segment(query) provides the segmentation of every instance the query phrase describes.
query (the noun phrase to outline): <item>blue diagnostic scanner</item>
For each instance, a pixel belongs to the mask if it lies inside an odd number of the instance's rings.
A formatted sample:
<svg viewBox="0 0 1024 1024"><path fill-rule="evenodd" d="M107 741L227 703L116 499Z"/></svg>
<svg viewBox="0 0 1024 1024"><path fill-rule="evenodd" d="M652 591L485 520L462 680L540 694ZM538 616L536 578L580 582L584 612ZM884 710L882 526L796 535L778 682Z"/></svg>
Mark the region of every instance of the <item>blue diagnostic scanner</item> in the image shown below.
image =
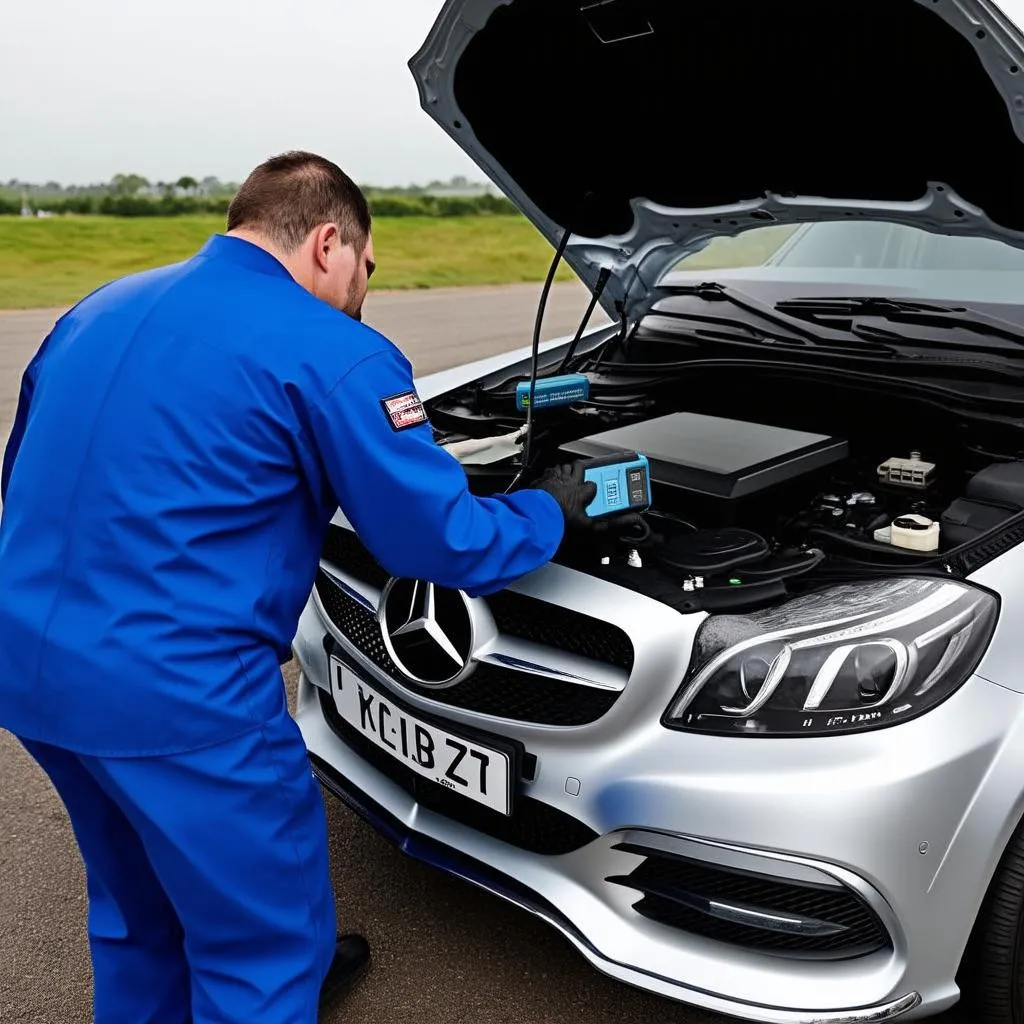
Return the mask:
<svg viewBox="0 0 1024 1024"><path fill-rule="evenodd" d="M566 374L545 378L537 379L534 389L534 409L567 405L575 402L584 401L589 397L590 380L583 374ZM530 381L517 383L516 394L516 406L521 411L527 409L530 403Z"/></svg>
<svg viewBox="0 0 1024 1024"><path fill-rule="evenodd" d="M590 460L585 463L584 480L597 484L597 495L585 511L588 516L595 519L626 513L645 511L651 505L651 495L649 462L644 454L633 452L624 452L619 454Z"/></svg>

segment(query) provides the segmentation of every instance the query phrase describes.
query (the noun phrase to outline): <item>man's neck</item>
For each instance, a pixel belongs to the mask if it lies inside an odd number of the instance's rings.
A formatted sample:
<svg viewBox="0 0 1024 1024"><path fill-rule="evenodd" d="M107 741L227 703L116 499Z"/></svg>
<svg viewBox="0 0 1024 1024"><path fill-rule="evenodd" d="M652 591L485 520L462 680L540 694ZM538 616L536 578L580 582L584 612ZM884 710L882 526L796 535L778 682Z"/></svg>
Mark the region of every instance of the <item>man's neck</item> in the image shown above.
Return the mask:
<svg viewBox="0 0 1024 1024"><path fill-rule="evenodd" d="M264 250L280 262L289 272L295 280L301 282L293 261L276 247L272 242L259 232L244 228L236 228L226 232L226 236L240 239L250 243Z"/></svg>

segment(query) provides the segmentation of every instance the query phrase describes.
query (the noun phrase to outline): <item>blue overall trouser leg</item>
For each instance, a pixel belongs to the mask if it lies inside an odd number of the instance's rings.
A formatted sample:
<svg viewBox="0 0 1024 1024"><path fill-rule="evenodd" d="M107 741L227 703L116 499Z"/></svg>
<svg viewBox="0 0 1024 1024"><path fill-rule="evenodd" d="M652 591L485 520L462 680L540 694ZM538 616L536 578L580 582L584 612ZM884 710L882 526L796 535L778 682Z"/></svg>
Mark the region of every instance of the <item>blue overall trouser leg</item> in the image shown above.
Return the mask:
<svg viewBox="0 0 1024 1024"><path fill-rule="evenodd" d="M21 740L50 778L68 812L85 865L89 898L89 933L94 972L95 1024L316 1024L319 989L335 951L336 921L330 880L324 807L297 727L284 708L273 720L224 744L173 756L148 758L101 758L78 755L33 741Z"/></svg>

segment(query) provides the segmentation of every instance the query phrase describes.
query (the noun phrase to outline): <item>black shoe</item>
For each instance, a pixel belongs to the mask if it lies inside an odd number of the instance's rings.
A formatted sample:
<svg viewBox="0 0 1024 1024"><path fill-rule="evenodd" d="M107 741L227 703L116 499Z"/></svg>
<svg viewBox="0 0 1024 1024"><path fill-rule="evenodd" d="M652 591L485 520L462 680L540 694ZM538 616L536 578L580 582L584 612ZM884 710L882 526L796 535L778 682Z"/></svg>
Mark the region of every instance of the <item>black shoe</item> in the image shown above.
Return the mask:
<svg viewBox="0 0 1024 1024"><path fill-rule="evenodd" d="M368 969L370 962L370 946L363 936L350 932L337 938L335 954L321 988L319 1007L322 1011L337 997L357 982Z"/></svg>

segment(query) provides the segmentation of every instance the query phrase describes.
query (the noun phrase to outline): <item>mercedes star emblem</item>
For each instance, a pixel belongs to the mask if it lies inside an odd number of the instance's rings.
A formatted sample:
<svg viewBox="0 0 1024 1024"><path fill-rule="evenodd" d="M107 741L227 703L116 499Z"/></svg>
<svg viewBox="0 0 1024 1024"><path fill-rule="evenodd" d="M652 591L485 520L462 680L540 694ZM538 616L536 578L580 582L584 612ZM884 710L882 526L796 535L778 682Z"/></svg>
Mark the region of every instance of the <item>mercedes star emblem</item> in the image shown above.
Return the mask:
<svg viewBox="0 0 1024 1024"><path fill-rule="evenodd" d="M469 599L461 592L420 580L390 579L382 592L378 614L384 643L389 655L399 669L410 681L421 686L437 689L453 686L473 672L474 624Z"/></svg>

